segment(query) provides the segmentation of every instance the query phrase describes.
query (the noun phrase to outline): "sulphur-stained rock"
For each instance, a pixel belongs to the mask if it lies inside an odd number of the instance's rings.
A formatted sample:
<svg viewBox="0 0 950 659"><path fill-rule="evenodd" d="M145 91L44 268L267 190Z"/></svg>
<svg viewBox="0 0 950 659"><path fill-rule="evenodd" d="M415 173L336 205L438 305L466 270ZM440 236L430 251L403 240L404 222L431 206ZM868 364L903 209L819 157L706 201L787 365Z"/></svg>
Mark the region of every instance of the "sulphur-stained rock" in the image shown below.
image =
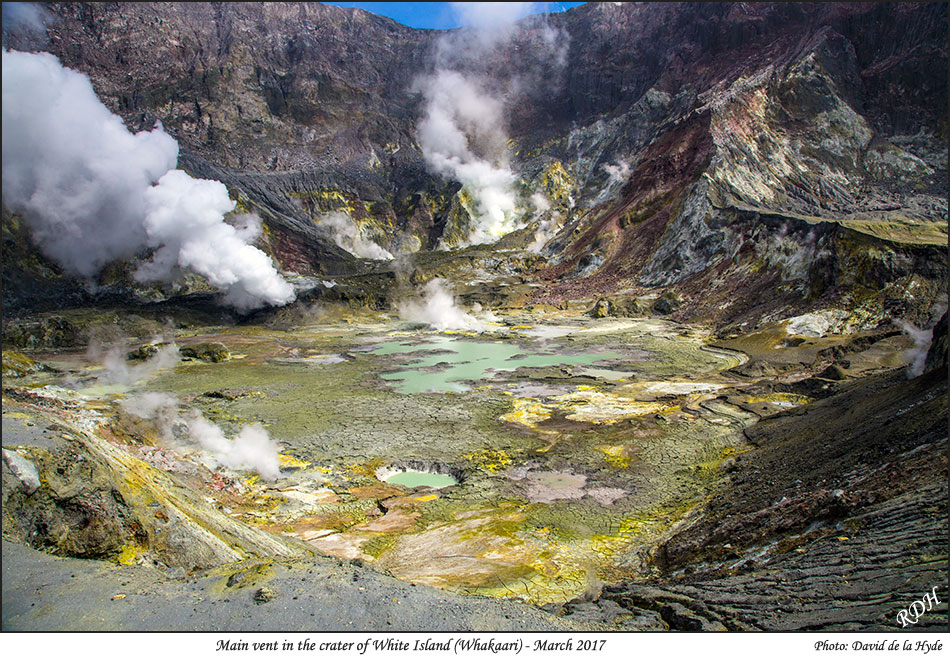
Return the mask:
<svg viewBox="0 0 950 659"><path fill-rule="evenodd" d="M490 587L504 585L510 579L513 583L536 572L533 564L537 559L537 547L518 538L513 532L524 518L523 513L485 510L478 510L457 515L457 519L448 523L433 526L420 533L400 536L392 549L381 556L377 563L395 576L412 582L445 587L461 584Z"/></svg>
<svg viewBox="0 0 950 659"><path fill-rule="evenodd" d="M643 317L651 315L651 308L653 301L647 298L618 297L610 297L600 298L588 312L592 318L619 317Z"/></svg>
<svg viewBox="0 0 950 659"><path fill-rule="evenodd" d="M610 315L610 302L604 298L600 298L588 312L588 315L593 318L604 318Z"/></svg>
<svg viewBox="0 0 950 659"><path fill-rule="evenodd" d="M135 361L150 359L156 355L162 347L169 345L166 343L147 343L127 353L127 359Z"/></svg>
<svg viewBox="0 0 950 659"><path fill-rule="evenodd" d="M83 341L79 330L74 323L62 316L53 315L45 317L5 322L3 326L3 340L4 346L29 350L44 350L67 348L82 345Z"/></svg>
<svg viewBox="0 0 950 659"><path fill-rule="evenodd" d="M4 451L4 462L20 480L21 486L18 492L4 492L5 534L21 538L34 546L66 555L103 558L117 554L126 542L135 542L134 533L122 525L125 507L120 495L110 487L108 470L73 445L68 444L50 450L34 449L31 460L16 461L13 452Z"/></svg>
<svg viewBox="0 0 950 659"><path fill-rule="evenodd" d="M659 297L653 304L652 309L656 312L663 315L667 315L678 309L683 303L683 297L674 291L668 291Z"/></svg>
<svg viewBox="0 0 950 659"><path fill-rule="evenodd" d="M31 454L41 486L28 495L26 491L4 489L4 533L40 548L66 555L124 560L141 555L166 566L187 568L209 567L239 560L251 555L266 556L305 556L308 552L303 546L238 522L210 505L200 493L179 483L175 477L146 463L122 446L105 440L68 421L60 420L62 431L68 431L67 440L50 449L35 448ZM30 470L13 457L14 452L4 451L4 463L23 475Z"/></svg>
<svg viewBox="0 0 950 659"><path fill-rule="evenodd" d="M2 376L5 378L16 377L20 377L43 370L47 367L31 359L22 353L10 350L4 350L2 353Z"/></svg>
<svg viewBox="0 0 950 659"><path fill-rule="evenodd" d="M295 488L289 488L278 491L280 496L294 502L307 506L331 504L338 503L341 498L331 490L324 488L313 491L306 491Z"/></svg>
<svg viewBox="0 0 950 659"><path fill-rule="evenodd" d="M205 361L215 363L227 361L231 360L231 354L227 346L219 342L207 342L180 347L180 354L183 359L188 359Z"/></svg>

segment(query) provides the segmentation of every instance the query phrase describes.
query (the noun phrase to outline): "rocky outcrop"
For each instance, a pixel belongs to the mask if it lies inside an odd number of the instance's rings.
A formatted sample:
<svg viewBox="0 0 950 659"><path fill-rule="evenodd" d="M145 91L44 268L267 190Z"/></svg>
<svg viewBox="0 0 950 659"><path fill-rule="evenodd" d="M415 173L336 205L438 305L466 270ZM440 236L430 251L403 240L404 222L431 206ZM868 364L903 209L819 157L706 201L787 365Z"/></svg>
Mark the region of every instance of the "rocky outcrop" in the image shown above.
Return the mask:
<svg viewBox="0 0 950 659"><path fill-rule="evenodd" d="M605 587L599 607L618 606L634 620L656 611L670 630L728 629L734 631L784 631L855 630L906 631L897 615L940 583L946 568L946 549L938 505L947 495L946 483L938 480L920 484L920 490L874 504L841 521L842 531L832 528L797 538L781 550L755 557L735 556L730 573L714 577L679 574L673 579L647 584L616 584ZM944 600L920 617L915 629L935 632L946 627L948 611Z"/></svg>
<svg viewBox="0 0 950 659"><path fill-rule="evenodd" d="M183 360L196 360L217 363L231 360L231 354L227 346L219 342L203 342L186 346L180 348L180 355Z"/></svg>
<svg viewBox="0 0 950 659"><path fill-rule="evenodd" d="M678 526L650 557L657 575L641 582L609 585L601 595L637 616L656 611L670 629L790 630L795 629L900 629L897 613L939 582L946 569L945 515L947 448L946 420L947 388L945 373L935 371L909 382L898 369L879 377L836 385L836 393L791 411L766 418L743 432L755 448L731 460L703 508ZM936 628L946 624L946 604L922 619L925 627ZM782 606L773 606L778 592Z"/></svg>
<svg viewBox="0 0 950 659"><path fill-rule="evenodd" d="M2 378L20 377L48 369L45 365L35 361L23 354L12 350L4 350L2 353Z"/></svg>
<svg viewBox="0 0 950 659"><path fill-rule="evenodd" d="M942 370L945 374L948 367L948 350L950 350L950 339L948 339L948 320L946 311L933 329L932 342L926 357L925 366L925 371L936 370Z"/></svg>
<svg viewBox="0 0 950 659"><path fill-rule="evenodd" d="M721 495L713 497L703 520L676 534L658 553L655 561L667 570L710 560L727 542L735 552L768 542L789 533L804 533L814 522L834 523L867 504L895 496L912 487L916 477L926 480L938 464L925 466L946 440L946 420L940 411L946 407L947 385L941 373L904 383L904 374L898 371L885 376L845 384L839 393L790 412L764 420L744 432L747 438L758 449L740 459Z"/></svg>
<svg viewBox="0 0 950 659"><path fill-rule="evenodd" d="M67 404L48 397L4 390L5 405L16 399L32 415L53 411L47 421L53 421L59 438L49 446L25 446L3 452L3 537L18 540L39 549L60 555L105 559L128 564L138 562L188 570L225 564L253 557L303 557L311 554L306 548L237 521L210 505L198 490L179 481L178 477L148 463L120 442L105 440L94 419L69 420L57 413L56 408Z"/></svg>

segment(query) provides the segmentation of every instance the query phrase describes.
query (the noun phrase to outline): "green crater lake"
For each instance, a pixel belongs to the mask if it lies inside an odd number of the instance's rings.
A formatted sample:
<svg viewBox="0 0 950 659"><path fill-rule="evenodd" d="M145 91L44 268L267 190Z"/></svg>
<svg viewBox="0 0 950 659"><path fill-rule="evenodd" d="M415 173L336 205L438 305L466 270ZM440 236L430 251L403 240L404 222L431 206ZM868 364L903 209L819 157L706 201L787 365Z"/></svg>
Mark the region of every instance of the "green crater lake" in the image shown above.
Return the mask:
<svg viewBox="0 0 950 659"><path fill-rule="evenodd" d="M547 351L535 352L528 348L506 342L485 342L462 340L453 337L439 336L426 343L415 343L408 341L397 341L385 343L371 352L377 355L405 355L410 358L402 370L382 374L381 378L392 383L396 391L405 394L432 392L465 392L472 388L465 382L477 382L495 371L513 371L522 367L544 367L568 365L589 365L605 361L624 358L622 354L614 352L597 352L568 355Z"/></svg>

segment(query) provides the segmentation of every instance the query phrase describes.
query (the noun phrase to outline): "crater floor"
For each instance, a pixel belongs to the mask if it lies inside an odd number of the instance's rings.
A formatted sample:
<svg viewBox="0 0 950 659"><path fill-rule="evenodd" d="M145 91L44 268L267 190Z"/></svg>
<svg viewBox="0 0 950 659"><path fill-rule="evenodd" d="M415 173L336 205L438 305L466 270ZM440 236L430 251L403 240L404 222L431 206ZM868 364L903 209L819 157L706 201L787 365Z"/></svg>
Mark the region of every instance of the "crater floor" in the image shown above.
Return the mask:
<svg viewBox="0 0 950 659"><path fill-rule="evenodd" d="M302 552L332 557L414 585L553 606L598 598L604 584L648 578L650 551L696 514L741 455L752 448L742 431L762 418L810 403L809 395L760 386L742 371L748 355L730 346L716 346L703 330L660 320L594 319L576 314L521 314L496 319L484 333L427 331L381 315L354 323L328 322L284 330L261 326L193 329L173 337L182 354L196 353L201 345L221 343L229 350L228 358L197 358L142 371L135 382L114 383L88 353L62 352L34 356L53 370L20 377L4 397L4 425L18 423L19 452L28 457L71 440L50 420L68 417L121 452L167 474L233 523L277 536ZM128 404L150 394L173 395L180 410L197 410L232 438L247 424L260 423L280 448L280 475L271 481L245 469L230 469L155 416L143 420ZM144 543L129 543L109 559L117 565L162 566L161 556ZM399 469L447 475L457 483L438 487L401 485L385 480ZM227 586L208 590L206 597L226 597L247 561L218 569ZM166 568L163 579L212 574L200 563L190 570ZM791 362L790 352L816 349L798 340L781 349ZM886 352L891 366L900 346Z"/></svg>

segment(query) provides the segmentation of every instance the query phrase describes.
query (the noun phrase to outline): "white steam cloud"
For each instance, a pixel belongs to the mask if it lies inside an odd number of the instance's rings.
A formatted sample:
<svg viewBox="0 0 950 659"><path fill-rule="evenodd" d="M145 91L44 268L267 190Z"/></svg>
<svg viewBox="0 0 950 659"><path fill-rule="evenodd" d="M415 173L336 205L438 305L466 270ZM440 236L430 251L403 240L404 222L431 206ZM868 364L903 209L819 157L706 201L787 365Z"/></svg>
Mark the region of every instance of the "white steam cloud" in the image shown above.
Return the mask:
<svg viewBox="0 0 950 659"><path fill-rule="evenodd" d="M514 21L545 7L547 3L452 3L453 9L462 22L474 29L449 32L439 41L435 73L416 81L415 86L423 94L425 105L424 114L417 127L417 139L432 172L462 183L463 193L470 200L467 209L474 219L469 235L460 242L460 246L492 242L522 226L523 214L517 207L516 185L518 178L510 166L503 103L499 92L490 88L488 77L473 73L491 53L502 47L512 37ZM541 31L545 45L553 46L556 39L551 31ZM510 92L515 91L520 82L509 81Z"/></svg>
<svg viewBox="0 0 950 659"><path fill-rule="evenodd" d="M458 307L453 296L446 288L444 282L440 279L433 279L423 287L421 297L414 299L402 300L397 305L397 312L402 319L414 322L425 323L438 330L464 330L481 332L489 329L487 324Z"/></svg>
<svg viewBox="0 0 950 659"><path fill-rule="evenodd" d="M514 22L536 12L546 10L549 3L523 2L454 2L449 4L460 24L470 26L479 30L475 37L485 40L502 38Z"/></svg>
<svg viewBox="0 0 950 659"><path fill-rule="evenodd" d="M234 209L236 203L229 199L226 187L220 182L193 178L181 170L171 170L159 179L158 184L145 190L146 209L145 224L149 246L157 249L151 261L144 264L137 271L136 278L142 281L167 281L175 275L177 268L184 268L202 275L214 286L226 292L225 301L239 310L253 309L267 304L282 305L295 299L293 287L277 273L270 258L262 251L248 244L260 235L260 220L254 216L242 216L243 226L237 228L223 221L224 215Z"/></svg>
<svg viewBox="0 0 950 659"><path fill-rule="evenodd" d="M317 225L329 232L336 245L358 257L379 260L390 260L394 258L390 252L371 240L363 236L353 220L341 213L332 213L316 220Z"/></svg>
<svg viewBox="0 0 950 659"><path fill-rule="evenodd" d="M266 430L258 424L245 425L232 441L226 437L220 427L204 418L199 412L195 411L187 421L191 438L204 449L212 453L220 464L234 470L251 469L267 480L276 480L280 474L280 470L277 444L271 440Z"/></svg>
<svg viewBox="0 0 950 659"><path fill-rule="evenodd" d="M627 182L631 169L629 163L621 160L615 164L603 164L602 169L608 174L609 178L608 185L613 186L617 186Z"/></svg>
<svg viewBox="0 0 950 659"><path fill-rule="evenodd" d="M557 233L563 219L559 211L551 211L551 201L545 196L539 192L532 195L530 200L535 210L533 216L536 219L540 218L533 242L527 248L529 252L540 253L544 247Z"/></svg>
<svg viewBox="0 0 950 659"><path fill-rule="evenodd" d="M178 400L170 394L150 392L126 399L121 404L123 410L138 417L157 421L163 436L167 439L183 435L206 451L212 454L217 463L233 470L253 470L266 480L275 480L280 476L279 447L269 436L266 430L258 424L245 425L233 439L228 439L220 427L206 419L200 412L193 410L183 418L178 411ZM176 426L187 430L177 433L172 432Z"/></svg>
<svg viewBox="0 0 950 659"><path fill-rule="evenodd" d="M178 411L179 402L173 395L159 392L146 392L120 400L120 406L124 412L145 419L155 420L164 442L175 443L175 430L176 424L186 427L182 424Z"/></svg>
<svg viewBox="0 0 950 659"><path fill-rule="evenodd" d="M269 256L247 243L258 235L253 228L236 229L224 221L224 216L235 208L223 183L192 178L176 168L178 145L161 127L133 134L99 101L87 76L64 67L49 53L32 54L5 50L2 56L2 183L4 204L25 218L41 251L69 272L90 281L110 261L131 258L147 247L157 249L152 260L135 273L140 281L173 281L183 268L199 274L226 293L225 300L240 311L293 301L294 289L278 274Z"/></svg>
<svg viewBox="0 0 950 659"><path fill-rule="evenodd" d="M919 329L914 325L906 321L900 320L898 322L905 334L911 337L914 343L913 347L904 352L903 357L910 362L907 367L907 374L909 378L914 378L922 375L925 369L927 355L933 339L933 328L929 329Z"/></svg>
<svg viewBox="0 0 950 659"><path fill-rule="evenodd" d="M464 244L476 244L490 242L517 228L515 184L517 178L509 167L503 123L502 104L485 92L477 83L454 71L439 71L422 82L422 89L427 102L425 116L418 126L418 138L428 165L435 173L459 181L474 203L475 224Z"/></svg>
<svg viewBox="0 0 950 659"><path fill-rule="evenodd" d="M41 34L52 20L52 15L45 9L33 2L2 2L2 31L4 37L15 30L22 30Z"/></svg>
<svg viewBox="0 0 950 659"><path fill-rule="evenodd" d="M144 419L154 419L166 414L170 419L167 424L170 426L173 420L177 418L177 412L178 400L170 394L159 392L147 392L121 400L120 405L125 412Z"/></svg>
<svg viewBox="0 0 950 659"><path fill-rule="evenodd" d="M97 380L103 384L115 384L127 386L149 379L159 371L173 367L180 361L179 348L174 343L163 345L150 357L141 363L130 365L127 361L127 347L124 342L107 348L92 343L87 350L87 356L96 361L102 360L104 371L97 376Z"/></svg>

